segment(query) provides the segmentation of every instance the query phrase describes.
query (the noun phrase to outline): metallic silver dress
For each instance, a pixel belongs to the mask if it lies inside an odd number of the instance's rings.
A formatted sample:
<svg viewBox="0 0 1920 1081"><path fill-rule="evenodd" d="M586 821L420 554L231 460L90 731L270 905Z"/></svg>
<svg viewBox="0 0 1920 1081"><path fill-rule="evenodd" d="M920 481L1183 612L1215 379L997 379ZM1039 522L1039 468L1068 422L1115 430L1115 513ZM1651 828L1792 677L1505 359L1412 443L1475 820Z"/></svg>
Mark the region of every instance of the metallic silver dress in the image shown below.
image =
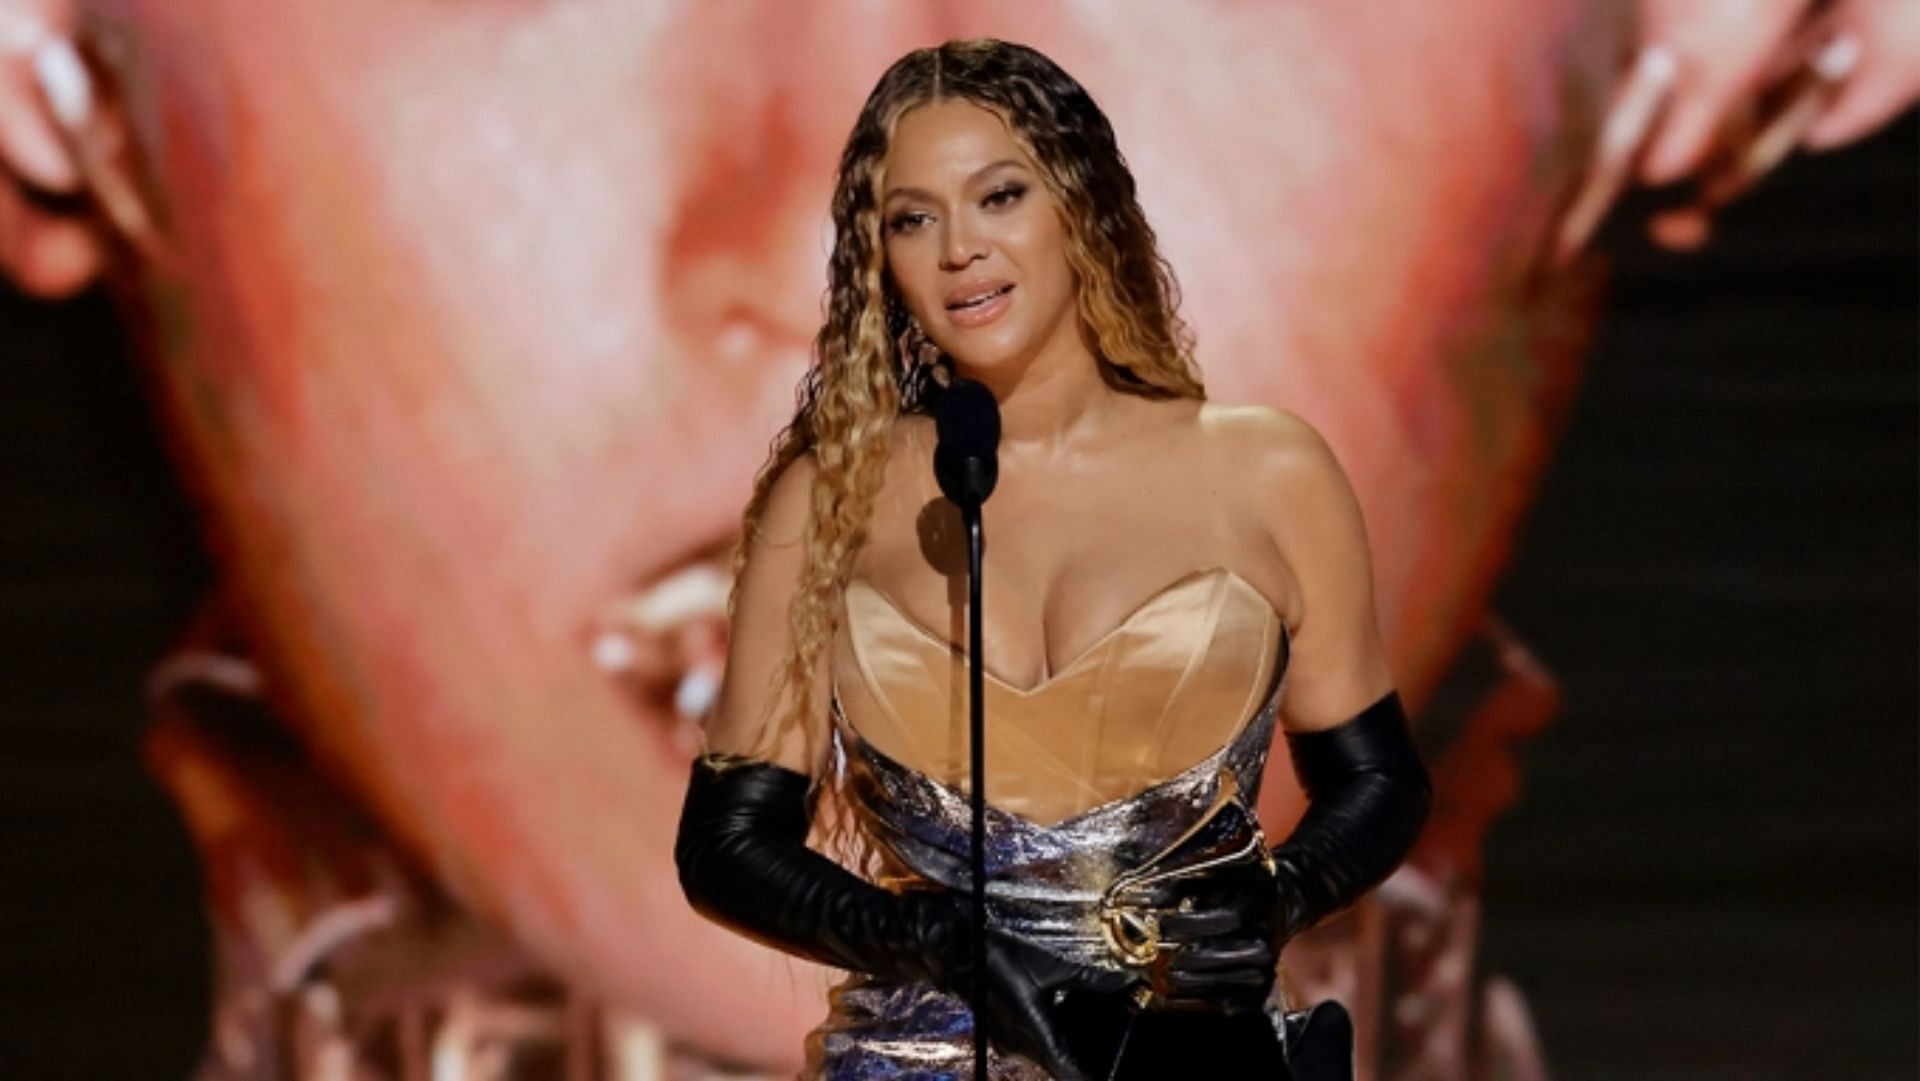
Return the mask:
<svg viewBox="0 0 1920 1081"><path fill-rule="evenodd" d="M1212 567L1161 589L1103 641L1039 687L1021 690L994 679L989 685L987 852L989 920L1088 966L1121 968L1105 944L1096 915L1099 898L1114 876L1170 844L1209 806L1226 772L1249 798L1257 798L1285 681L1287 648L1284 626L1256 590L1229 571ZM964 680L951 695L951 664L965 662L957 650L915 624L876 591L851 588L834 666L833 741L849 800L891 883L929 882L962 892L971 890L969 796L875 746L875 733L886 733L905 754L916 746L912 725L951 748L951 711L965 718ZM845 1081L969 1078L972 1070L972 1016L965 1000L927 985L852 973L831 990L829 1017L808 1036L806 1077ZM1170 748L1171 730L1182 725L1191 737L1195 702L1233 734L1204 757L1143 787L1129 786L1128 778L1155 759L1145 749ZM1124 794L1044 823L1005 807L1021 804L1022 781L1035 800L1060 786L1049 769L1106 778ZM1049 1076L1029 1059L990 1048L989 1069L994 1079L1025 1081ZM1032 744L1067 728L1083 733L1082 757L1067 764L1062 747ZM941 723L920 724L933 705L904 713L914 700L904 687L935 687ZM1277 985L1265 1009L1278 1030L1282 1006ZM1251 712L1219 719L1222 701L1248 705ZM996 768L1011 775L1003 789Z"/></svg>

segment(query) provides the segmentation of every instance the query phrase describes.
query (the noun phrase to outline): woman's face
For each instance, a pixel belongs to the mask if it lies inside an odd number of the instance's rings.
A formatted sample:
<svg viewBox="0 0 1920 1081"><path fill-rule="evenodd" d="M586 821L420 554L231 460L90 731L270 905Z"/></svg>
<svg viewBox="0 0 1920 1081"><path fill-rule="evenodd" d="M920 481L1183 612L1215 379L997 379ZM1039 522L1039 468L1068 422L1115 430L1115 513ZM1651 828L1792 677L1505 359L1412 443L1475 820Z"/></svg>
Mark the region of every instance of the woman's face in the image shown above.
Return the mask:
<svg viewBox="0 0 1920 1081"><path fill-rule="evenodd" d="M963 373L1009 388L1041 356L1055 356L1078 345L1075 282L1066 254L1066 236L1057 208L1028 157L997 114L966 101L948 100L914 108L899 119L884 165L881 217L888 270L911 316Z"/></svg>

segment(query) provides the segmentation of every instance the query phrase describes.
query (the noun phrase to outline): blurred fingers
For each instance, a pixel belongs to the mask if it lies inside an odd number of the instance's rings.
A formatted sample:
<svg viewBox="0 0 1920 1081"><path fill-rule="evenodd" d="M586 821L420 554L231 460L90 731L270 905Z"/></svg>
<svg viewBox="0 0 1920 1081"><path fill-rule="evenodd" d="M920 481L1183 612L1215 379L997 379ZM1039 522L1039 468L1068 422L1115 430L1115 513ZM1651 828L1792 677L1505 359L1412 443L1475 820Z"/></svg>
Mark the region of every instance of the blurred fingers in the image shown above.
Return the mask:
<svg viewBox="0 0 1920 1081"><path fill-rule="evenodd" d="M37 69L43 48L57 39L42 22L18 14L0 19L0 168L21 183L53 193L73 193L81 183L80 171L55 127L55 120L41 99Z"/></svg>
<svg viewBox="0 0 1920 1081"><path fill-rule="evenodd" d="M1690 204L1655 215L1647 225L1653 242L1670 249L1685 251L1701 248L1712 236L1712 214L1747 191L1791 155L1857 66L1861 48L1851 32L1822 22L1801 33L1793 54L1794 63L1781 72L1749 102L1742 103L1721 129L1699 179L1696 196Z"/></svg>
<svg viewBox="0 0 1920 1081"><path fill-rule="evenodd" d="M64 129L88 122L92 105L89 80L73 46L56 32L49 11L30 11L17 6L0 6L0 268L25 293L48 299L64 298L88 286L105 269L106 249L83 195L86 171Z"/></svg>
<svg viewBox="0 0 1920 1081"><path fill-rule="evenodd" d="M1648 44L1659 43L1670 49L1677 64L1672 101L1640 164L1640 180L1653 185L1672 184L1696 170L1705 159L1728 112L1763 83L1767 75L1782 63L1781 51L1793 48L1797 31L1810 6L1800 1L1756 4L1746 0L1647 0L1642 6L1641 40Z"/></svg>
<svg viewBox="0 0 1920 1081"><path fill-rule="evenodd" d="M1579 189L1562 216L1555 240L1554 262L1564 264L1583 248L1632 179L1637 158L1671 93L1677 65L1669 49L1657 44L1642 51L1615 93L1601 127L1588 169Z"/></svg>
<svg viewBox="0 0 1920 1081"><path fill-rule="evenodd" d="M1851 143L1874 132L1920 100L1920 4L1908 0L1850 0L1837 6L1830 17L1837 30L1853 41L1858 51L1855 68L1816 120L1807 129L1801 145L1814 150L1827 150Z"/></svg>

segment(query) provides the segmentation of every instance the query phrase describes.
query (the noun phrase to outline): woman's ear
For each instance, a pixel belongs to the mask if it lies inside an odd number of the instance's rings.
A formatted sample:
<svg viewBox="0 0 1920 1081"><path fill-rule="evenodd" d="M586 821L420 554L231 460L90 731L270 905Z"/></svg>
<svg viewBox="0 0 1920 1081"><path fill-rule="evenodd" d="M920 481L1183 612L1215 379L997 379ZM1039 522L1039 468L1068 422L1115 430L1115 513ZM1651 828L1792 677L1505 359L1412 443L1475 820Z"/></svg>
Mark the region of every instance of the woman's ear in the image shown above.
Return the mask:
<svg viewBox="0 0 1920 1081"><path fill-rule="evenodd" d="M27 294L47 299L64 298L92 284L106 268L115 234L138 247L151 240L151 218L130 173L129 128L115 97L102 95L97 76L72 38L73 0L0 0L0 272Z"/></svg>

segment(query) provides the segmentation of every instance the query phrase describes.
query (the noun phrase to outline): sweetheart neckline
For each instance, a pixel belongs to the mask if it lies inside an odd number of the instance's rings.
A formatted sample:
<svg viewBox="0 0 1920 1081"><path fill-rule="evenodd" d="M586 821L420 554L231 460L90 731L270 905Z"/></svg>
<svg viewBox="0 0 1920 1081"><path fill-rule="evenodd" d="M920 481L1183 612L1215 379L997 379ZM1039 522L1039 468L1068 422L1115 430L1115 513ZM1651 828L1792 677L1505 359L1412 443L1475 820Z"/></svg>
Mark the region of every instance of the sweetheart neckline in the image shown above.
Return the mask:
<svg viewBox="0 0 1920 1081"><path fill-rule="evenodd" d="M1286 655L1291 656L1291 632L1284 617L1252 582L1226 566L1215 564L1186 572L1149 594L1116 623L1059 668L1049 673L1033 686L1025 688L1004 679L982 666L983 678L1022 699L1037 697L1090 659L1155 605L1184 586L1218 575L1238 583L1254 595L1278 623L1287 646ZM968 654L964 648L932 630L898 606L885 591L862 579L850 579L847 588L858 586L877 596L885 607L905 626L932 644L942 647L964 660Z"/></svg>
<svg viewBox="0 0 1920 1081"><path fill-rule="evenodd" d="M1052 823L1043 823L1020 813L1003 809L989 802L985 806L989 816L997 815L1039 833L1058 833L1080 825L1127 803L1135 802L1187 779L1197 772L1219 761L1260 724L1272 717L1281 698L1291 670L1291 638L1285 622L1281 619L1282 641L1275 672L1261 703L1221 745L1179 771L1125 796L1112 798L1070 814ZM971 805L971 793L899 761L873 745L856 729L845 715L836 688L831 691L829 707L843 738L851 736L855 752L881 761L896 772L914 777L959 801Z"/></svg>

